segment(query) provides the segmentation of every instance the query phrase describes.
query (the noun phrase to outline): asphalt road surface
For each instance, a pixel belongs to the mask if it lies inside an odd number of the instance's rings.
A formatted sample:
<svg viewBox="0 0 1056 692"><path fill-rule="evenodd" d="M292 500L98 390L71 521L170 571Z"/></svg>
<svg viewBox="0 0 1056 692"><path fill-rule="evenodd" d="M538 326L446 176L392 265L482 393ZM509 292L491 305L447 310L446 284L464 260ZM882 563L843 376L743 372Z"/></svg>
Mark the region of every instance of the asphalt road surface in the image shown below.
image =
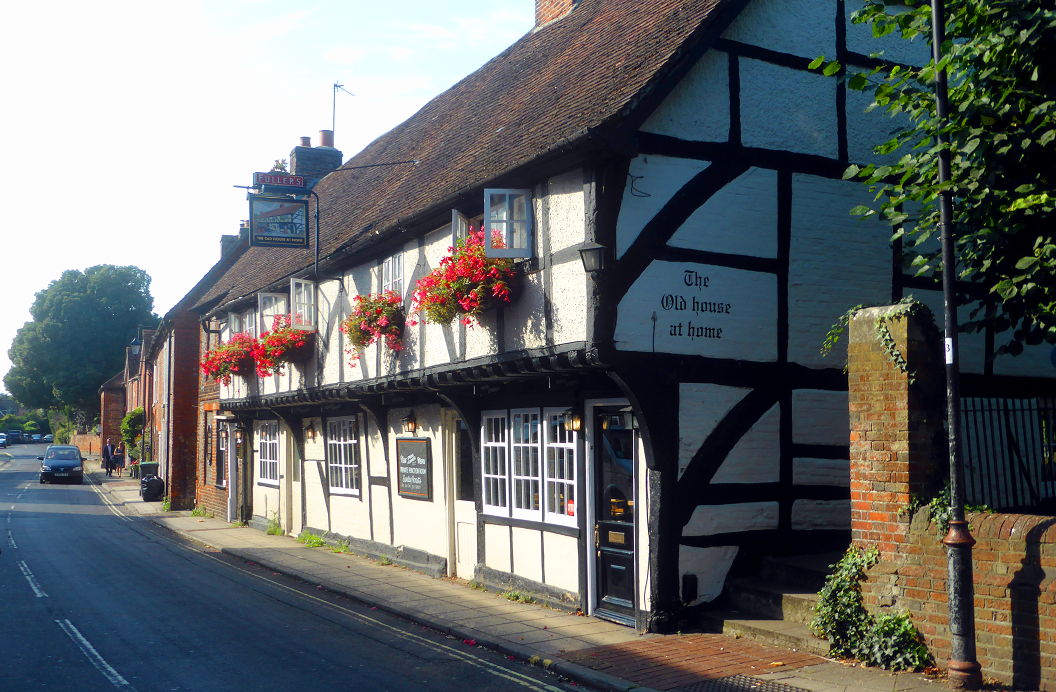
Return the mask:
<svg viewBox="0 0 1056 692"><path fill-rule="evenodd" d="M124 691L303 690L556 691L576 689L534 667L413 624L246 563L187 544L142 517L127 517L111 509L89 478L84 485L40 485L36 458L46 446L27 444L0 450L0 690Z"/></svg>

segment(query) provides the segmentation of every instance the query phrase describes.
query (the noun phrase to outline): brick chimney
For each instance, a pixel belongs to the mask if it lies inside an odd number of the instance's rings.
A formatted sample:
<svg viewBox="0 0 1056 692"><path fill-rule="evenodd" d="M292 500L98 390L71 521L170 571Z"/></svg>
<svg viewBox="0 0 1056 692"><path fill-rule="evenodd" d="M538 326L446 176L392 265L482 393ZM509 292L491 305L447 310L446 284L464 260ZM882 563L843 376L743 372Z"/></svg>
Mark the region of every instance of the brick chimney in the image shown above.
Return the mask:
<svg viewBox="0 0 1056 692"><path fill-rule="evenodd" d="M339 167L342 163L342 152L334 148L334 138L332 130L320 130L319 135L320 146L311 147L309 137L301 137L301 143L292 150L290 156L290 174L308 177L310 186L319 179Z"/></svg>
<svg viewBox="0 0 1056 692"><path fill-rule="evenodd" d="M221 258L225 257L231 253L236 251L240 252L248 247L249 235L249 220L241 220L239 234L223 234L221 237Z"/></svg>
<svg viewBox="0 0 1056 692"><path fill-rule="evenodd" d="M536 10L535 15L535 27L537 28L556 20L564 16L574 9L580 0L536 0L535 3Z"/></svg>

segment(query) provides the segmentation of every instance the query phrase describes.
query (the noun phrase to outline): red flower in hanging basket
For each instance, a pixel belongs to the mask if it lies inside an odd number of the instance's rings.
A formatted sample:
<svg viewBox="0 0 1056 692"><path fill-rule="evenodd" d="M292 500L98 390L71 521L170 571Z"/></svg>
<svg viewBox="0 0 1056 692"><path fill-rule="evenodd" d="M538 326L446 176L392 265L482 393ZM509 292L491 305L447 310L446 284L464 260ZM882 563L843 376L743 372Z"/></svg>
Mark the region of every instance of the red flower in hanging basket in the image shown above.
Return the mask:
<svg viewBox="0 0 1056 692"><path fill-rule="evenodd" d="M295 328L292 325L291 315L276 315L273 319L272 329L260 335L252 352L253 359L256 364L256 374L261 377L267 377L281 372L285 364L310 355L310 345L314 342L315 331Z"/></svg>
<svg viewBox="0 0 1056 692"><path fill-rule="evenodd" d="M393 351L403 350L404 346L402 341L405 319L403 308L403 298L391 289L378 294L359 295L355 297L352 312L342 323L341 328L353 346L348 352L350 356L350 364L353 368L362 350L377 341L383 341L388 348Z"/></svg>
<svg viewBox="0 0 1056 692"><path fill-rule="evenodd" d="M510 303L511 299L510 280L515 276L517 271L511 259L486 257L484 248L485 232L483 228L476 230L470 227L468 237L459 240L449 256L442 259L439 266L417 282L413 297L413 312L424 315L428 322L449 323L457 317L465 324L472 325L481 311L498 302ZM497 231L492 242L497 247L502 247L501 240Z"/></svg>
<svg viewBox="0 0 1056 692"><path fill-rule="evenodd" d="M231 336L227 342L205 353L200 363L200 367L203 374L225 385L230 385L232 375L247 375L253 371L254 366L253 351L257 344L257 339L246 333L236 333Z"/></svg>

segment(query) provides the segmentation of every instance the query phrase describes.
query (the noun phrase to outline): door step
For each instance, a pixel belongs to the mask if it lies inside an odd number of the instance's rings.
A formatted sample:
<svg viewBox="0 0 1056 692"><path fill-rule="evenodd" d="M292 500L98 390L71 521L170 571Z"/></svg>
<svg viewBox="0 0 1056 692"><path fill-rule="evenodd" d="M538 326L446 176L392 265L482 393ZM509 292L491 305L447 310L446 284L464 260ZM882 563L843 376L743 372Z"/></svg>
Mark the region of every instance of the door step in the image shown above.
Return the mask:
<svg viewBox="0 0 1056 692"><path fill-rule="evenodd" d="M822 656L828 655L828 642L813 636L808 626L813 617L817 594L830 570L829 566L841 557L838 553L817 554L763 559L757 575L729 578L722 602L723 608L703 612L700 617L709 629L728 635Z"/></svg>

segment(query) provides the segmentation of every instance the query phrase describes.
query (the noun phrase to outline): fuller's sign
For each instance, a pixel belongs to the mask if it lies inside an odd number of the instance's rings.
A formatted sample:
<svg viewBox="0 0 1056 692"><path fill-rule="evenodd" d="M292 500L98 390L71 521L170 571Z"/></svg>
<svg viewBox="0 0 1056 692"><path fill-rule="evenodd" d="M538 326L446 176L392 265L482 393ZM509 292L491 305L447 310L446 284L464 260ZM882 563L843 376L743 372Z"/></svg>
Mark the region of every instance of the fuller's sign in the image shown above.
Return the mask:
<svg viewBox="0 0 1056 692"><path fill-rule="evenodd" d="M253 182L254 186L266 185L299 188L305 188L305 180L304 176L294 175L279 171L274 171L270 172L255 172L253 175Z"/></svg>

